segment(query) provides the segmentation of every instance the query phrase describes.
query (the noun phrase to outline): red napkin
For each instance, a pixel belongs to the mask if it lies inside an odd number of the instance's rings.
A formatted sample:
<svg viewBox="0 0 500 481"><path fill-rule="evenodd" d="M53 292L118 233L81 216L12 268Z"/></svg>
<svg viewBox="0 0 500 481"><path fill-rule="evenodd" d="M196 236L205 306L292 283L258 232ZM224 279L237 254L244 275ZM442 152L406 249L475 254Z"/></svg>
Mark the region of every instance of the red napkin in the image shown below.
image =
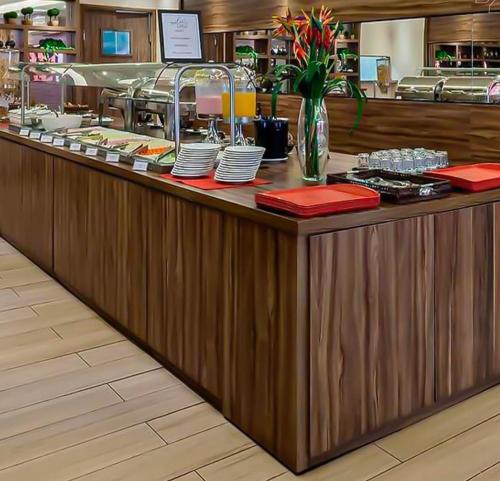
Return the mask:
<svg viewBox="0 0 500 481"><path fill-rule="evenodd" d="M243 187L250 187L269 184L272 182L267 180L261 179L256 179L252 182L235 184L223 183L217 182L213 177L214 173L210 173L209 177L192 179L187 179L176 177L171 174L164 174L160 176L166 179L184 184L189 186L198 188L204 190L213 190L234 188Z"/></svg>

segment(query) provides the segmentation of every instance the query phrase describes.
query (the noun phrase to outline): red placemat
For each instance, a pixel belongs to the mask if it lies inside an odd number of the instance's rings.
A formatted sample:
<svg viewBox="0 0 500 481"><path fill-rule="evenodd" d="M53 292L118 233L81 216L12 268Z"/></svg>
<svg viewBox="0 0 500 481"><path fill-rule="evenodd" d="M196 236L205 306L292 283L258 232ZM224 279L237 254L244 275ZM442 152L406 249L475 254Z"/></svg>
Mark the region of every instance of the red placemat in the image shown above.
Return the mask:
<svg viewBox="0 0 500 481"><path fill-rule="evenodd" d="M480 163L431 171L427 174L437 177L449 180L454 187L473 192L478 192L500 188L500 165L492 163Z"/></svg>
<svg viewBox="0 0 500 481"><path fill-rule="evenodd" d="M336 184L332 185L327 185L311 187L306 187L261 193L256 194L256 203L261 206L293 214L300 217L311 217L364 209L377 208L380 203L380 194L374 190L361 186L350 184Z"/></svg>
<svg viewBox="0 0 500 481"><path fill-rule="evenodd" d="M161 175L161 177L170 180L184 184L189 186L198 188L204 190L213 190L234 188L243 187L248 187L264 185L272 183L272 182L267 180L261 179L256 179L251 182L241 184L237 184L221 183L216 181L213 177L213 172L209 177L192 179L187 179L176 177L171 174L167 174Z"/></svg>

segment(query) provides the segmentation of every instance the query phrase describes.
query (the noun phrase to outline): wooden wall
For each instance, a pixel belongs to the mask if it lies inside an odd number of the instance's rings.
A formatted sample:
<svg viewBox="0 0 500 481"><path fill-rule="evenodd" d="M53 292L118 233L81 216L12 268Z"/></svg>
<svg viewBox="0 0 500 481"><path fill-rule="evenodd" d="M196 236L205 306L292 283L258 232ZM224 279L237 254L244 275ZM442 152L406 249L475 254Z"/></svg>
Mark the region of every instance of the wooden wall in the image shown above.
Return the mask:
<svg viewBox="0 0 500 481"><path fill-rule="evenodd" d="M451 161L458 162L484 161L491 162L500 162L500 138L496 127L500 124L500 107L493 105L440 104L420 102L388 101L371 99L366 103L363 117L359 129L352 131L356 114L356 102L350 99L327 98L330 126L330 148L335 151L352 154L382 149L408 147L412 148L421 147L449 151ZM295 135L301 99L296 96L281 96L279 102L279 116L290 118L290 131ZM270 109L270 95L259 94L258 100L266 114Z"/></svg>
<svg viewBox="0 0 500 481"><path fill-rule="evenodd" d="M256 0L250 3L243 0L184 0L183 5L185 9L202 11L205 32L218 32L271 27L272 21L272 15L283 14L288 6L294 11L302 9L310 9L314 6L319 6L323 3L334 9L337 16L344 21L359 21L424 16L470 13L477 11L487 11L487 5L477 4L472 0L356 0L331 0L322 2L314 0Z"/></svg>

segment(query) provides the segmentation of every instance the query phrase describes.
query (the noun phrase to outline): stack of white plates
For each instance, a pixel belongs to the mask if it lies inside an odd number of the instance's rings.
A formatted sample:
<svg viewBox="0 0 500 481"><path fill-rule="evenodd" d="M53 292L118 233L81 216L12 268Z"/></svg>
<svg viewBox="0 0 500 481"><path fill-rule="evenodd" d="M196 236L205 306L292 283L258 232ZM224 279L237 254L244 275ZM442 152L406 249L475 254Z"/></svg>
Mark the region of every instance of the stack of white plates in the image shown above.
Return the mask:
<svg viewBox="0 0 500 481"><path fill-rule="evenodd" d="M250 182L254 180L263 158L266 148L254 146L235 146L233 147L227 147L217 169L215 176L215 180L220 182L235 183L243 183Z"/></svg>
<svg viewBox="0 0 500 481"><path fill-rule="evenodd" d="M195 143L191 144L186 144L182 145L181 150L177 158L171 173L175 176L182 177L187 177L191 178L207 176L213 169L216 158L220 149L220 145L203 143Z"/></svg>

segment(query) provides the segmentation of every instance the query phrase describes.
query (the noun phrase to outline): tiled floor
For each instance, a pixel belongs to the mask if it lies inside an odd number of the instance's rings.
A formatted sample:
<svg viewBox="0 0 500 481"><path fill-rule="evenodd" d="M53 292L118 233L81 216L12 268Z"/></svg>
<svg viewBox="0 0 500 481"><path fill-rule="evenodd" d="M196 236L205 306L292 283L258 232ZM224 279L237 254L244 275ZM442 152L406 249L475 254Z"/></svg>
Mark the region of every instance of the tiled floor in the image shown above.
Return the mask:
<svg viewBox="0 0 500 481"><path fill-rule="evenodd" d="M224 418L155 361L128 341L5 242L0 239L0 481L57 481L77 479L91 481L289 481L293 479L308 481L449 481L500 481L500 386L416 425L300 477L294 476L228 422Z"/></svg>

